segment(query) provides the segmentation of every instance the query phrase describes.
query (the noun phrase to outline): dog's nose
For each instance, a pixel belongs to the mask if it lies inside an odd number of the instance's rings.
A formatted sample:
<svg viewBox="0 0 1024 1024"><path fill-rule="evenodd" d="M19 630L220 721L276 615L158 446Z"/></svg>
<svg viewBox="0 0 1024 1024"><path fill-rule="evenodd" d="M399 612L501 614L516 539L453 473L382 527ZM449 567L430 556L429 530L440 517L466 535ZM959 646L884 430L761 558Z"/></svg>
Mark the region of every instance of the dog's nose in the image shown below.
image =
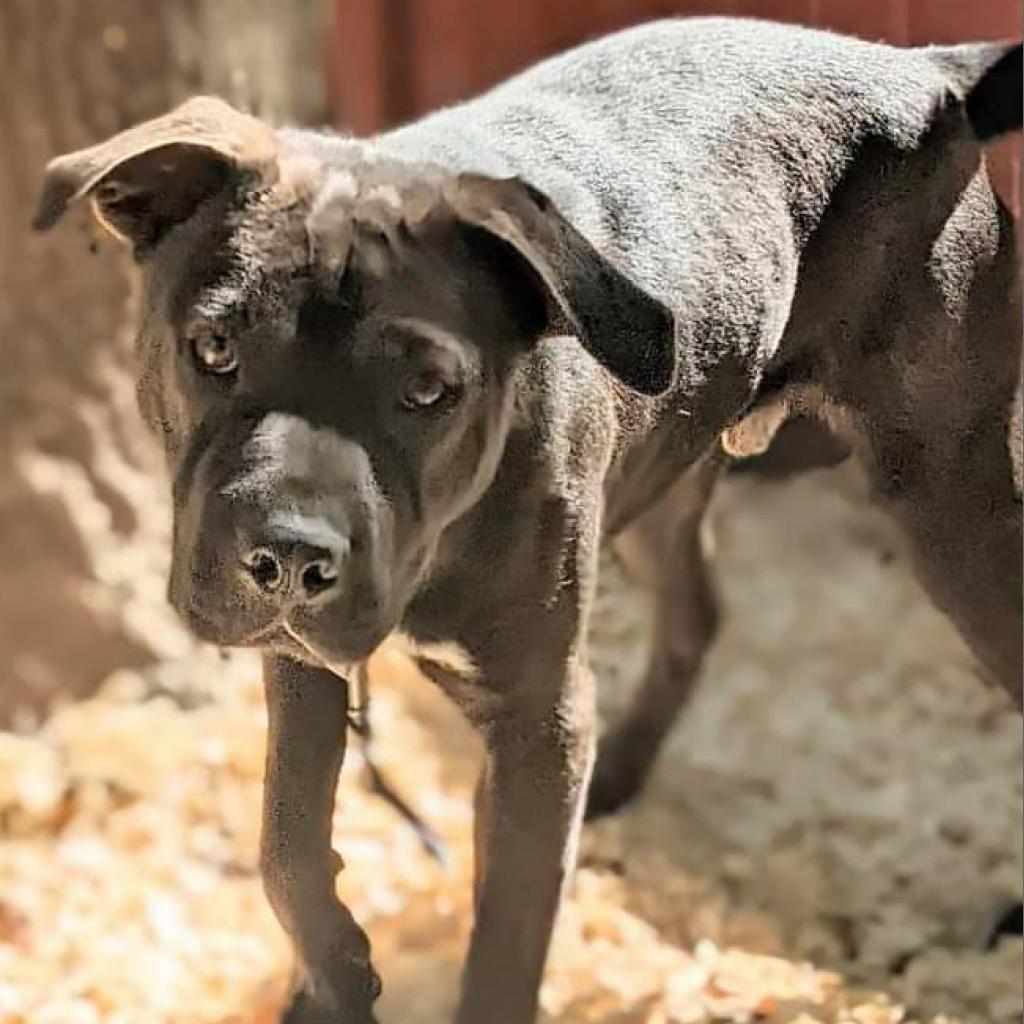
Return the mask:
<svg viewBox="0 0 1024 1024"><path fill-rule="evenodd" d="M243 556L242 563L244 571L262 593L282 600L293 599L308 601L327 593L337 585L347 548L345 540L341 536L311 538L298 535L285 535L266 539L255 545Z"/></svg>

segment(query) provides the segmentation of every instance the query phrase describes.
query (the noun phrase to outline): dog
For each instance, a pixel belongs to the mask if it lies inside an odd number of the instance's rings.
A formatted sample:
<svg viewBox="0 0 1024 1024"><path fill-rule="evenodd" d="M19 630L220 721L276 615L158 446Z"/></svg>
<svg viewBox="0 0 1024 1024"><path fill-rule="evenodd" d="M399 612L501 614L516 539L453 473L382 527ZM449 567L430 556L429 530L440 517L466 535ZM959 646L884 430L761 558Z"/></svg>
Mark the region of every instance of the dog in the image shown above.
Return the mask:
<svg viewBox="0 0 1024 1024"><path fill-rule="evenodd" d="M140 409L165 446L173 483L174 527L170 600L201 638L263 650L270 728L261 865L268 898L297 951L297 990L284 1018L291 1024L368 1024L380 988L366 936L335 895L330 823L354 668L392 633L481 732L488 754L476 801L475 923L457 1013L458 1024L527 1024L534 1019L552 924L571 868L597 745L585 637L601 538L615 538L630 569L652 587L657 601L655 651L635 707L601 745L589 803L594 814L616 809L636 793L714 634L715 608L698 529L716 479L732 458L760 452L792 417L819 419L866 465L877 493L906 533L924 586L969 642L983 670L1019 700L1022 639L1020 454L1009 441L1020 368L1021 294L1012 221L986 178L982 144L1021 125L1021 46L1008 43L904 50L807 29L732 19L677 19L630 29L546 61L479 98L370 139L272 126L205 97L48 165L35 224L48 229L74 200L88 198L101 222L132 246L144 287L138 339Z"/></svg>

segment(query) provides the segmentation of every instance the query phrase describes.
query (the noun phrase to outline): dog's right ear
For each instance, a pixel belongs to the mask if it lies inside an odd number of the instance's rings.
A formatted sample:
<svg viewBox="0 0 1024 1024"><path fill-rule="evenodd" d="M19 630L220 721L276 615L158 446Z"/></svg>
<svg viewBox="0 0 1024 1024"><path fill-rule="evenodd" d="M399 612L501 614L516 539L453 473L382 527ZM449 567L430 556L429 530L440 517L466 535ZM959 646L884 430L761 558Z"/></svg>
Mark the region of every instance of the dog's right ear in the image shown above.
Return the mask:
<svg viewBox="0 0 1024 1024"><path fill-rule="evenodd" d="M201 202L246 175L261 185L272 184L278 173L276 135L268 125L214 97L195 97L167 114L128 129L95 146L58 157L46 167L42 192L33 223L40 231L53 227L73 201L89 196L98 220L116 235L132 243L138 257L154 245L169 228L187 219Z"/></svg>

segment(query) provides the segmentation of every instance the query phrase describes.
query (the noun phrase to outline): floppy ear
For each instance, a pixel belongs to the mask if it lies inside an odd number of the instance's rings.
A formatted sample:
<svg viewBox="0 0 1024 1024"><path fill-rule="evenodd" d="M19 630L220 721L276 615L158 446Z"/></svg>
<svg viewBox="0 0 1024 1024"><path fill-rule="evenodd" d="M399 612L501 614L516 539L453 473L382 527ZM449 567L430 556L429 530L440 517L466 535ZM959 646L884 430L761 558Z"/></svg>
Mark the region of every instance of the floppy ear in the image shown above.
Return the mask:
<svg viewBox="0 0 1024 1024"><path fill-rule="evenodd" d="M942 47L930 47L925 49L952 78L965 102L968 119L980 141L988 141L1008 132L1021 130L1024 107L1022 80L1024 73L1024 50L1019 40L988 43L972 43Z"/></svg>
<svg viewBox="0 0 1024 1024"><path fill-rule="evenodd" d="M627 386L651 396L664 392L673 380L676 359L674 318L669 309L611 264L559 213L547 197L519 179L495 179L465 173L445 187L445 198L463 224L482 230L508 247L527 272L547 311L539 334L566 326L599 361Z"/></svg>
<svg viewBox="0 0 1024 1024"><path fill-rule="evenodd" d="M128 129L95 146L58 157L48 164L33 225L45 231L57 222L72 202L90 196L95 214L105 227L134 245L137 256L156 243L169 228L187 219L201 202L227 186L239 173L248 174L267 185L277 177L277 140L271 127L214 97L195 97L167 114Z"/></svg>

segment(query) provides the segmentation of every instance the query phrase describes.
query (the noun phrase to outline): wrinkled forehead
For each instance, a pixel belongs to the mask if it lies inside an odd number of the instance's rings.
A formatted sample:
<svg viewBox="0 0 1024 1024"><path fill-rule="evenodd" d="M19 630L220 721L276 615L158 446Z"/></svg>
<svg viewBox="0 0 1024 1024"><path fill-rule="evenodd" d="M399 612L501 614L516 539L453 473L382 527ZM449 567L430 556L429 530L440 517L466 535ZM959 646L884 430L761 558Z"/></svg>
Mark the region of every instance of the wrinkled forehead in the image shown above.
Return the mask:
<svg viewBox="0 0 1024 1024"><path fill-rule="evenodd" d="M248 196L240 205L233 196L219 196L203 207L188 221L175 228L153 254L152 260L144 269L147 308L156 315L165 317L176 327L198 316L214 319L229 318L250 307L254 316L267 311L266 307L289 302L300 290L312 271L305 223L310 200L286 196L276 189Z"/></svg>
<svg viewBox="0 0 1024 1024"><path fill-rule="evenodd" d="M383 277L388 269L382 261L385 250L391 263L407 265L411 248L405 226L421 222L436 204L440 186L435 178L412 175L406 169L378 162L330 169L317 159L301 157L284 163L278 184L250 196L238 207L206 209L181 228L166 256L164 280L175 282L166 298L172 317L179 320L191 315L220 319L239 315L268 316L295 305L313 291L335 295L342 277L358 254L361 268Z"/></svg>

